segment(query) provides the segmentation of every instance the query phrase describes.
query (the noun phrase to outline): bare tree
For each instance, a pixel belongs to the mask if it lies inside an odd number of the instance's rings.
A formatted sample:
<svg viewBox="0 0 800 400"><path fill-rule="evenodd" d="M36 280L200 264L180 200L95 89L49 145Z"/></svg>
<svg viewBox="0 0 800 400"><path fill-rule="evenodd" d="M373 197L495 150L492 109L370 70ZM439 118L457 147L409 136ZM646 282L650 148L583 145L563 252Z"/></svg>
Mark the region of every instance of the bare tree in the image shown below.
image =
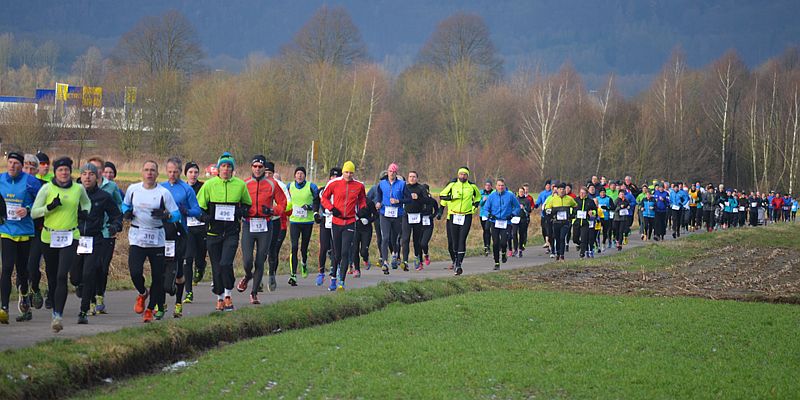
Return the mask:
<svg viewBox="0 0 800 400"><path fill-rule="evenodd" d="M434 32L423 46L418 55L418 63L432 65L443 70L447 70L461 63L466 63L475 65L482 70L489 73L492 78L497 78L501 75L503 63L497 54L495 47L490 38L490 32L482 17L476 14L457 13L441 21Z"/></svg>
<svg viewBox="0 0 800 400"><path fill-rule="evenodd" d="M567 98L569 90L569 82L565 75L548 77L538 76L533 83L523 90L523 98L521 102L521 132L528 148L528 154L534 164L534 168L538 167L539 178L543 178L547 170L548 156L557 127L562 118L562 110Z"/></svg>
<svg viewBox="0 0 800 400"><path fill-rule="evenodd" d="M10 65L12 59L13 51L13 34L9 33L5 33L0 36L0 74L3 74Z"/></svg>
<svg viewBox="0 0 800 400"><path fill-rule="evenodd" d="M72 67L73 74L80 78L80 83L83 85L94 86L99 86L103 79L103 59L100 50L96 47L93 46L88 48L86 52L77 58Z"/></svg>
<svg viewBox="0 0 800 400"><path fill-rule="evenodd" d="M720 182L725 183L726 176L729 160L730 145L729 141L733 127L733 114L738 106L741 93L736 82L741 78L745 68L743 63L734 52L728 52L722 59L715 63L711 70L711 79L714 83L712 87L711 104L706 106L706 113L713 124L720 139Z"/></svg>
<svg viewBox="0 0 800 400"><path fill-rule="evenodd" d="M34 67L54 69L58 59L59 53L59 47L51 40L47 40L36 49L34 61Z"/></svg>
<svg viewBox="0 0 800 400"><path fill-rule="evenodd" d="M600 135L600 141L598 150L597 161L595 170L595 174L599 174L600 170L601 162L603 158L603 151L605 146L607 125L607 120L609 116L609 107L612 100L613 80L614 76L612 73L609 77L605 91L599 99L599 111L598 126Z"/></svg>
<svg viewBox="0 0 800 400"><path fill-rule="evenodd" d="M367 51L359 30L353 22L348 12L342 7L329 7L323 4L295 35L292 41L282 49L284 54L291 57L296 57L306 63L328 63L335 66L342 66L351 65L367 58Z"/></svg>
<svg viewBox="0 0 800 400"><path fill-rule="evenodd" d="M189 73L195 71L204 55L195 29L188 19L178 11L172 10L158 16L148 16L141 19L134 28L123 35L119 41L113 53L115 61L120 64L143 64L152 75L163 71L174 70Z"/></svg>

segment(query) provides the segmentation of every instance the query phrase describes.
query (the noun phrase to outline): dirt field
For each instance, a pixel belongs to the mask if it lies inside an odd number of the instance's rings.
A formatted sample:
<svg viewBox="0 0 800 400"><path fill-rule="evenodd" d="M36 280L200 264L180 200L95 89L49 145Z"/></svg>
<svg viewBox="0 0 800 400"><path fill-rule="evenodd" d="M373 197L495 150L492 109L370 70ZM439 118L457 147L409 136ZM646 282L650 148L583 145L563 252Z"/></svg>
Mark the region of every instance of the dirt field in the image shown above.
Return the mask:
<svg viewBox="0 0 800 400"><path fill-rule="evenodd" d="M588 293L649 295L658 296L688 296L715 299L726 299L800 304L800 252L783 248L746 250L733 246L726 246L709 253L702 258L687 260L660 271L627 271L603 267L536 271L525 271L515 277L519 284L527 287L543 285L554 289Z"/></svg>

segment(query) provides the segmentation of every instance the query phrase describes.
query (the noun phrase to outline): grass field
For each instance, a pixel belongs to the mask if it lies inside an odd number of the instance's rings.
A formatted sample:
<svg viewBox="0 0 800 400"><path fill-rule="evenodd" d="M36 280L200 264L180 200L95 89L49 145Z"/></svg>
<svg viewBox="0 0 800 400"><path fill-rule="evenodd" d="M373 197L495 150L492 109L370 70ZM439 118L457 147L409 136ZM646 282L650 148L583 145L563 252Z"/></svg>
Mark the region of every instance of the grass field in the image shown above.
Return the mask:
<svg viewBox="0 0 800 400"><path fill-rule="evenodd" d="M392 305L381 311L319 327L248 340L206 353L183 372L154 374L88 393L84 397L135 399L168 396L172 398L206 398L238 396L281 398L622 398L791 398L800 391L800 342L797 338L800 310L795 306L679 298L624 297L527 291L494 291L460 295L413 305Z"/></svg>

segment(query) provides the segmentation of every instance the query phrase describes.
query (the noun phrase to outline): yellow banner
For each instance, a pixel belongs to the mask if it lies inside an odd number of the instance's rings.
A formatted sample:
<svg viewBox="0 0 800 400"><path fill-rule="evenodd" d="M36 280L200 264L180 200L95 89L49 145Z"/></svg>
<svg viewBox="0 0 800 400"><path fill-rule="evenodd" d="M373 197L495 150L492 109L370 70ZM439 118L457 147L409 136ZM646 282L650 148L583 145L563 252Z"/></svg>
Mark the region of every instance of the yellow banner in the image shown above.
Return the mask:
<svg viewBox="0 0 800 400"><path fill-rule="evenodd" d="M56 100L59 101L66 101L68 97L68 90L69 86L68 84L56 83Z"/></svg>
<svg viewBox="0 0 800 400"><path fill-rule="evenodd" d="M137 88L135 87L126 87L125 90L125 104L135 104L136 102L137 92Z"/></svg>
<svg viewBox="0 0 800 400"><path fill-rule="evenodd" d="M82 103L83 107L89 107L98 108L102 107L102 87L91 87L85 86L82 90Z"/></svg>

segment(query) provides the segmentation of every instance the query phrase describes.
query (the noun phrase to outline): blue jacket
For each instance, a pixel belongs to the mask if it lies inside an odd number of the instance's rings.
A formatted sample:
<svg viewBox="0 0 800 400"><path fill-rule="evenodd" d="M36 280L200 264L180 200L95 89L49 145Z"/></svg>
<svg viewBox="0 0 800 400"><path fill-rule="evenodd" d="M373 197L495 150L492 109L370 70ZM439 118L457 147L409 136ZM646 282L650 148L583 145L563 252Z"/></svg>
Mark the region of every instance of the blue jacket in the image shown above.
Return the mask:
<svg viewBox="0 0 800 400"><path fill-rule="evenodd" d="M642 216L646 218L655 218L655 212L656 202L654 197L650 199L644 198L642 201L641 208Z"/></svg>
<svg viewBox="0 0 800 400"><path fill-rule="evenodd" d="M174 185L167 181L160 184L169 191L178 207L181 212L180 221L185 231L188 229L186 218L188 216L195 217L199 217L202 212L199 206L196 195L192 187L187 183L179 179Z"/></svg>
<svg viewBox="0 0 800 400"><path fill-rule="evenodd" d="M635 196L629 191L626 191L625 194L626 199L629 203L630 204L630 208L633 210L637 204Z"/></svg>
<svg viewBox="0 0 800 400"><path fill-rule="evenodd" d="M41 187L41 182L33 176L21 172L13 179L7 172L0 175L0 192L6 204L6 208L12 205L28 208L28 216L19 220L8 220L6 217L6 222L0 226L0 237L13 238L26 237L30 237L34 236L34 222L30 215L30 210L38 192Z"/></svg>
<svg viewBox="0 0 800 400"><path fill-rule="evenodd" d="M656 206L655 211L659 213L664 213L668 211L670 206L670 197L668 193L664 191L660 191L656 190L653 195L656 202Z"/></svg>
<svg viewBox="0 0 800 400"><path fill-rule="evenodd" d="M678 205L683 209L687 204L688 206L689 198L688 194L682 190L674 190L670 189L669 194L670 205Z"/></svg>
<svg viewBox="0 0 800 400"><path fill-rule="evenodd" d="M377 188L377 196L381 204L380 213L381 215L385 215L385 210L387 206L391 206L398 207L398 217L404 216L403 203L411 199L404 199L405 181L396 179L394 183L390 183L388 178L380 181ZM392 205L389 200L392 198L402 201L400 203Z"/></svg>
<svg viewBox="0 0 800 400"><path fill-rule="evenodd" d="M484 217L488 217L488 212L486 211L485 204L487 199L490 194L494 192L486 193L485 190L481 190L480 211L479 216L483 219Z"/></svg>
<svg viewBox="0 0 800 400"><path fill-rule="evenodd" d="M501 193L496 191L492 192L487 198L483 208L486 210L487 216L492 215L489 219L490 221L501 220L509 220L514 216L518 216L520 212L520 204L516 196L507 190L506 190Z"/></svg>
<svg viewBox="0 0 800 400"><path fill-rule="evenodd" d="M613 211L614 207L613 202L608 196L599 196L595 199L597 199L599 208L602 208L604 212L603 220L610 220L608 211Z"/></svg>
<svg viewBox="0 0 800 400"><path fill-rule="evenodd" d="M540 192L535 203L534 208L542 208L541 215L542 216L546 215L543 206L546 201L552 194L552 190L543 191L544 191Z"/></svg>

